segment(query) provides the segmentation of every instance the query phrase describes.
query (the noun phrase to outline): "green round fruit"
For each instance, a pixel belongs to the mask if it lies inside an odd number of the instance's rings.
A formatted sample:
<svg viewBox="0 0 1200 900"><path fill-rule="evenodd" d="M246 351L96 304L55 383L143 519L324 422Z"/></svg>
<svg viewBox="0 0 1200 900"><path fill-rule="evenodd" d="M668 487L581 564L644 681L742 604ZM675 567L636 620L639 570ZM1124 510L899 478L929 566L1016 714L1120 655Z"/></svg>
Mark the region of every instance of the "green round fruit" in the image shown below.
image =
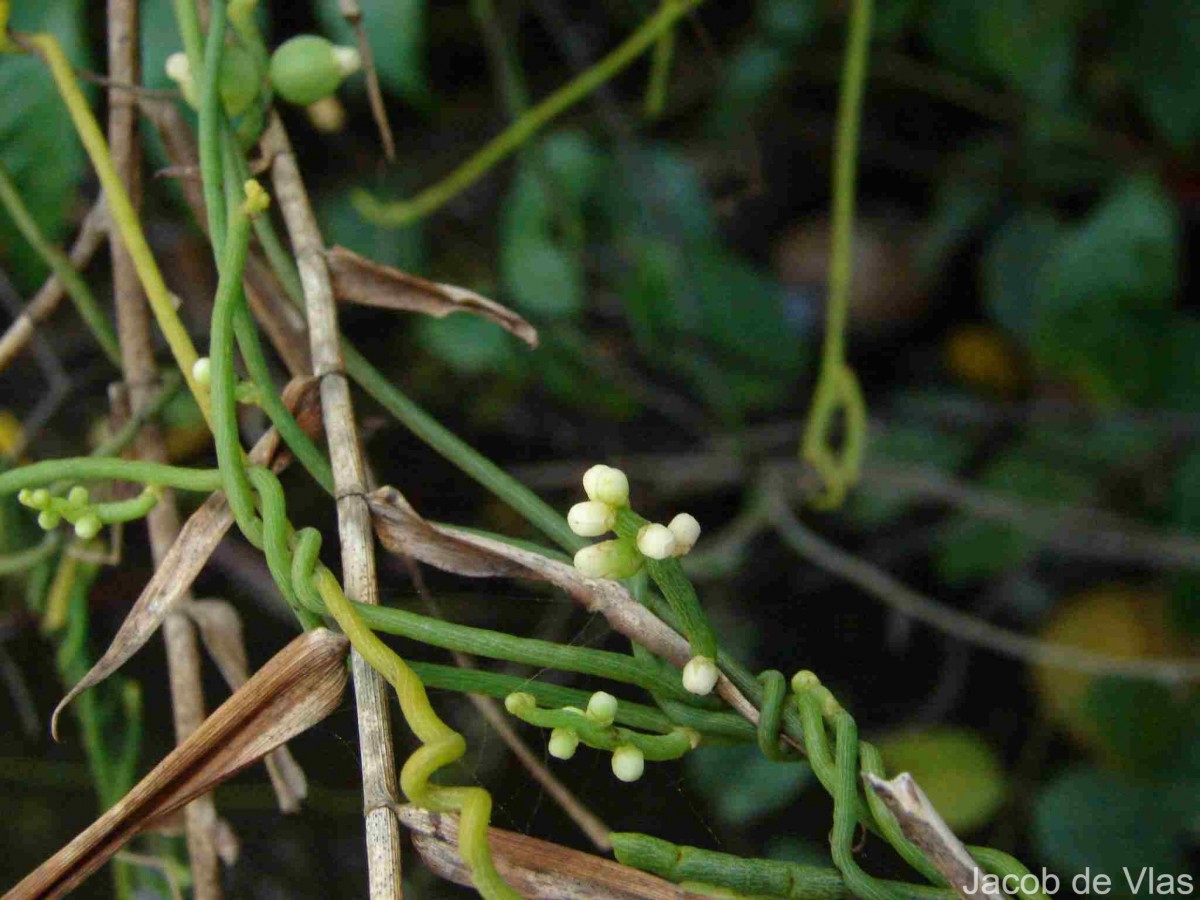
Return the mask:
<svg viewBox="0 0 1200 900"><path fill-rule="evenodd" d="M344 76L333 44L324 38L313 35L301 35L289 40L277 48L272 55L270 66L270 77L275 90L284 100L299 105L308 105L330 95L336 90Z"/></svg>

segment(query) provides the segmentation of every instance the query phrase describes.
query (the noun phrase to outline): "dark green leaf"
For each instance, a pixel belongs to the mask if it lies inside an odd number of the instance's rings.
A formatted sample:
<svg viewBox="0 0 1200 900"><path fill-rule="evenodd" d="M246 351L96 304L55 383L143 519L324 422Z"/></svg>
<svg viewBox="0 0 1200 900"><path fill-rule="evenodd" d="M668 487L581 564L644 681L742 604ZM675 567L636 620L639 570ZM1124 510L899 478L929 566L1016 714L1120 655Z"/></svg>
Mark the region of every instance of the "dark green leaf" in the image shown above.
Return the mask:
<svg viewBox="0 0 1200 900"><path fill-rule="evenodd" d="M0 154L33 218L52 241L62 242L73 219L69 212L78 192L85 165L85 154L44 62L30 54L6 54L0 57L0 95L7 99L0 107ZM86 20L84 5L76 0L64 0L54 3L15 3L10 27L23 32L48 31L57 37L69 59L76 67L91 68L83 29ZM0 209L0 248L5 268L22 291L34 290L49 271L27 246L7 214Z"/></svg>
<svg viewBox="0 0 1200 900"><path fill-rule="evenodd" d="M762 816L784 809L797 798L811 780L811 770L806 763L776 763L764 758L756 746L740 745L729 747L709 746L687 755L685 764L688 779L711 804L717 816L731 826L744 825Z"/></svg>
<svg viewBox="0 0 1200 900"><path fill-rule="evenodd" d="M995 321L1025 343L1031 336L1035 303L1034 288L1039 274L1054 252L1062 227L1051 212L1040 206L1021 210L1009 217L990 241L982 263L982 286L985 305Z"/></svg>
<svg viewBox="0 0 1200 900"><path fill-rule="evenodd" d="M582 311L584 291L582 264L577 255L542 235L528 235L508 235L501 248L501 271L503 280L518 309L535 316L552 317L573 316Z"/></svg>
<svg viewBox="0 0 1200 900"><path fill-rule="evenodd" d="M1064 877L1090 869L1093 876L1102 872L1110 877L1114 894L1129 894L1121 868L1126 866L1135 877L1144 869L1152 866L1160 873L1180 873L1186 870L1179 843L1180 820L1169 813L1176 808L1171 787L1125 781L1116 775L1093 768L1083 767L1068 771L1043 788L1035 800L1033 834L1038 847L1050 866Z"/></svg>
<svg viewBox="0 0 1200 900"><path fill-rule="evenodd" d="M1063 98L1069 86L1074 62L1074 37L1073 4L1067 0L996 0L982 4L971 0L936 0L926 15L924 33L931 46L949 65L971 74L998 77L1045 103L1056 103Z"/></svg>
<svg viewBox="0 0 1200 900"><path fill-rule="evenodd" d="M339 245L382 264L415 273L421 272L424 267L425 257L422 225L418 223L398 229L378 227L362 218L351 204L351 188L339 188L321 197L318 203L318 213L324 235L329 246ZM393 178L391 190L400 191L400 186Z"/></svg>
<svg viewBox="0 0 1200 900"><path fill-rule="evenodd" d="M1097 725L1097 733L1107 749L1127 768L1143 772L1154 772L1176 763L1180 756L1189 722L1188 707L1184 699L1162 684L1124 679L1106 677L1093 680L1083 702L1083 712Z"/></svg>
<svg viewBox="0 0 1200 900"><path fill-rule="evenodd" d="M475 316L453 315L440 320L423 316L418 319L416 326L418 339L424 349L445 363L460 376L478 376L494 370L506 362L513 351L507 335L499 326Z"/></svg>
<svg viewBox="0 0 1200 900"><path fill-rule="evenodd" d="M1036 542L1026 535L1007 525L959 514L951 519L939 537L935 554L935 564L942 578L953 584L991 576L1010 569L1027 559L1036 548ZM1077 503L1089 496L1093 485L1086 474L1055 461L1042 458L1029 447L1017 446L993 462L980 477L981 486L1040 505L1051 506Z"/></svg>
<svg viewBox="0 0 1200 900"><path fill-rule="evenodd" d="M1083 223L1066 233L1043 268L1036 286L1034 353L1050 369L1082 382L1098 400L1148 401L1162 382L1170 360L1163 350L1168 332L1168 314L1176 288L1179 234L1177 212L1156 181L1139 175L1120 184Z"/></svg>
<svg viewBox="0 0 1200 900"><path fill-rule="evenodd" d="M1196 49L1200 44L1200 5L1193 0L1146 0L1129 8L1133 12L1116 32L1122 40L1129 73L1146 114L1162 134L1180 150L1195 142L1200 130L1200 91L1197 86Z"/></svg>

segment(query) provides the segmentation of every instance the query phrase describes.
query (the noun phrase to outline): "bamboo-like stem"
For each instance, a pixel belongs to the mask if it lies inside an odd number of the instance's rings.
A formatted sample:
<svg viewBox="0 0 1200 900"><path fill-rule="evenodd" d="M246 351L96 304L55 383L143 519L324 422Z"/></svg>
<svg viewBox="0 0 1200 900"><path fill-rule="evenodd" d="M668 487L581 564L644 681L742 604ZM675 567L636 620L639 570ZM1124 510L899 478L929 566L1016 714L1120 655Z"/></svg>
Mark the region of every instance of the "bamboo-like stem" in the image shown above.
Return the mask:
<svg viewBox="0 0 1200 900"><path fill-rule="evenodd" d="M371 604L379 604L371 520L364 496L367 481L341 351L335 301L324 257L324 245L287 135L279 119L273 115L262 142L268 158L273 159L272 174L275 198L283 214L301 276L308 322L314 375L320 379L323 418L335 477L344 587L352 599ZM352 656L362 759L370 897L374 900L402 898L399 824L386 806L396 798L398 787L387 697L382 677L356 653Z"/></svg>
<svg viewBox="0 0 1200 900"><path fill-rule="evenodd" d="M153 400L158 377L153 352L150 314L135 266L118 229L110 229L114 289L124 374L134 415ZM177 744L182 744L204 721L205 709L195 628L187 616L178 609L168 614L163 625ZM212 796L199 797L185 808L186 835L196 900L218 900L222 895L215 839L217 820ZM109 100L108 140L115 170L135 214L140 198L140 156L137 135L137 110L133 96L125 92L111 92ZM138 9L136 0L108 0L108 36L109 76L119 83L139 83L138 40ZM180 522L173 494L167 490L147 518L152 554L157 566L178 536ZM136 457L165 463L166 458L161 432L149 422L134 445ZM185 592L179 599L180 606L191 601L190 593Z"/></svg>

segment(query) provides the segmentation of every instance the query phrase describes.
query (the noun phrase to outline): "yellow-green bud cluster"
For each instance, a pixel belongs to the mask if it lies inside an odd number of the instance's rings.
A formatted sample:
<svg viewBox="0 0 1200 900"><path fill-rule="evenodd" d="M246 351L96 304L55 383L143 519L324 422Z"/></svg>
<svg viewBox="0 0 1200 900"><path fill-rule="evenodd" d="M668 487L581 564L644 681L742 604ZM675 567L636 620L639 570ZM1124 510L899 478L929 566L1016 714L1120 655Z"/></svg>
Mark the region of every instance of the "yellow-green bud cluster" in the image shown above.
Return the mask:
<svg viewBox="0 0 1200 900"><path fill-rule="evenodd" d="M601 542L582 549L575 555L575 565L586 577L618 579L631 576L641 568L645 559L662 560L682 556L691 550L700 534L699 522L690 514L682 513L675 516L668 525L648 523L640 530L635 539L621 538ZM574 533L583 537L599 537L613 530L616 525L619 508L629 505L629 484L626 475L620 470L604 465L590 467L583 477L584 490L589 499L571 506L567 518L569 526Z"/></svg>
<svg viewBox="0 0 1200 900"><path fill-rule="evenodd" d="M102 503L93 503L87 488L77 485L69 490L65 496L55 496L47 488L23 489L18 494L18 501L23 505L38 512L38 525L48 531L58 527L61 522L65 521L72 525L76 534L80 539L89 540L97 536L104 525L127 521L144 516L156 503L160 495L159 489L151 486L144 489L141 495L131 500Z"/></svg>

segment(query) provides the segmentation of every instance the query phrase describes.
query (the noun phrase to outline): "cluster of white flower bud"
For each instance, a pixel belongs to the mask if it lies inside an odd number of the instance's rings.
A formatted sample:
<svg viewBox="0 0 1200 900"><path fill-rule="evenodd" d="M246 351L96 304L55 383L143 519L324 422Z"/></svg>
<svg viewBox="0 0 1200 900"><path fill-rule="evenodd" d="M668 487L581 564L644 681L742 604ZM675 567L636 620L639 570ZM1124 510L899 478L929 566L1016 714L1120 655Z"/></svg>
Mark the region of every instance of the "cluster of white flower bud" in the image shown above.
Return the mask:
<svg viewBox="0 0 1200 900"><path fill-rule="evenodd" d="M619 579L631 576L639 570L645 558L660 560L682 556L691 550L700 534L700 525L693 515L680 513L667 525L651 523L640 529L633 546L622 540L609 540L582 549L575 555L575 565L586 577ZM583 475L583 486L589 500L572 505L567 517L569 528L581 537L599 537L613 530L619 508L628 505L629 487L627 476L620 470L604 465L594 465Z"/></svg>

